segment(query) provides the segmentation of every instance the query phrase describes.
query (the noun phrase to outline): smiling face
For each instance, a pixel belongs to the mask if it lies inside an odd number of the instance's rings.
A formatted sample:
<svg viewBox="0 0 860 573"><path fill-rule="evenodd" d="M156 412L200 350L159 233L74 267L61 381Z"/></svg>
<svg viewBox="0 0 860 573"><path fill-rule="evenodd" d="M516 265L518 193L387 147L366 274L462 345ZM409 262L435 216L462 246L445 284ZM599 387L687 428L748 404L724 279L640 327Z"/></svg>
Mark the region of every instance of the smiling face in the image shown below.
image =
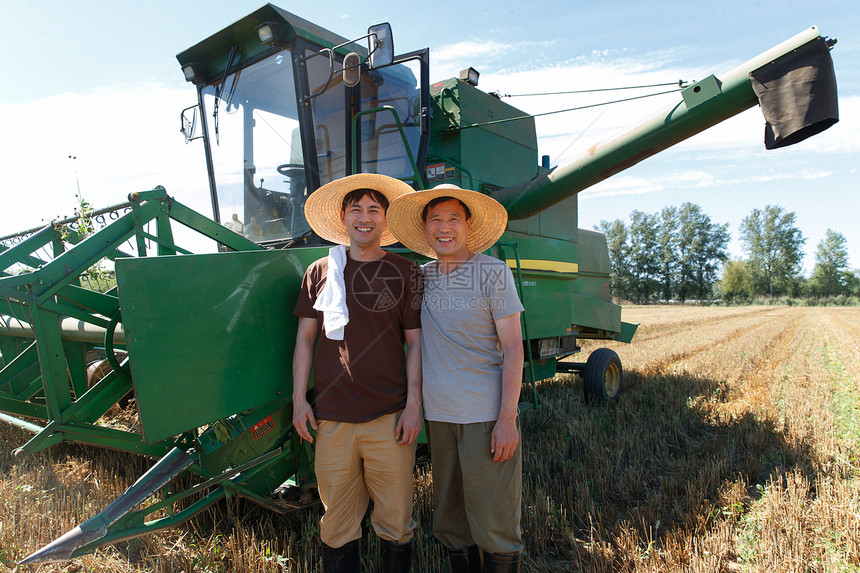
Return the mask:
<svg viewBox="0 0 860 573"><path fill-rule="evenodd" d="M365 194L358 200L346 204L341 212L341 219L344 224L346 232L350 240L350 246L364 248L379 247L381 236L386 228L386 218L384 206L369 194Z"/></svg>
<svg viewBox="0 0 860 573"><path fill-rule="evenodd" d="M436 252L440 261L460 261L468 258L467 241L471 227L472 219L468 218L463 205L457 199L449 199L434 205L428 208L425 221L424 231L427 241Z"/></svg>

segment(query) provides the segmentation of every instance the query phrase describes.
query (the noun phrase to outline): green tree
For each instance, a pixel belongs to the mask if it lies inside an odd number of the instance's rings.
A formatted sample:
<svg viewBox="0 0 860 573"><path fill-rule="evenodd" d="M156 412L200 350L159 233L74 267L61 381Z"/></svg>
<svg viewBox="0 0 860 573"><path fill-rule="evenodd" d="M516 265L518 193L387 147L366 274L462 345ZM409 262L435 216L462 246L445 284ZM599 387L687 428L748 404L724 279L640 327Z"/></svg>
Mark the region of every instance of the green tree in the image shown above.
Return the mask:
<svg viewBox="0 0 860 573"><path fill-rule="evenodd" d="M602 220L597 230L603 233L606 238L612 271L611 280L612 295L623 300L629 300L629 257L628 230L623 220L617 219L611 222Z"/></svg>
<svg viewBox="0 0 860 573"><path fill-rule="evenodd" d="M636 210L631 213L631 220L629 228L629 270L631 281L631 294L637 302L642 303L650 301L659 291L659 283L658 279L660 270L659 259L660 255L657 237L659 225L658 216Z"/></svg>
<svg viewBox="0 0 860 573"><path fill-rule="evenodd" d="M800 272L800 263L803 255L802 248L806 240L797 226L795 212L786 213L782 207L774 205L767 205L764 210L754 209L742 222L740 228L741 240L748 256L750 265L756 280L756 294L766 294L770 296L781 294L794 294L797 289Z"/></svg>
<svg viewBox="0 0 860 573"><path fill-rule="evenodd" d="M849 294L850 273L848 271L848 255L845 237L840 233L827 229L824 239L818 244L815 257L816 261L811 280L811 289L814 294L821 296L835 296L841 294Z"/></svg>
<svg viewBox="0 0 860 573"><path fill-rule="evenodd" d="M660 265L659 274L660 278L661 298L667 301L673 298L676 286L675 276L677 272L678 260L678 210L674 207L665 207L660 213L660 225L657 237L658 244Z"/></svg>
<svg viewBox="0 0 860 573"><path fill-rule="evenodd" d="M853 270L845 273L846 282L846 286L848 294L854 296L860 296L860 270Z"/></svg>
<svg viewBox="0 0 860 573"><path fill-rule="evenodd" d="M692 253L692 260L696 287L695 291L697 299L701 301L713 297L713 288L718 279L718 271L728 258L727 248L730 238L728 223L721 225L712 222L706 214L702 223L700 239L694 246Z"/></svg>
<svg viewBox="0 0 860 573"><path fill-rule="evenodd" d="M754 278L749 263L743 260L728 260L724 265L721 279L718 284L716 289L720 297L727 302L735 302L747 300L751 297L754 291Z"/></svg>
<svg viewBox="0 0 860 573"><path fill-rule="evenodd" d="M721 264L728 259L727 248L729 239L728 224L720 225L713 222L709 216L704 213L699 205L686 202L678 209L678 277L677 286L678 298L683 302L692 296L701 301L711 298L714 285L718 278L718 270Z"/></svg>

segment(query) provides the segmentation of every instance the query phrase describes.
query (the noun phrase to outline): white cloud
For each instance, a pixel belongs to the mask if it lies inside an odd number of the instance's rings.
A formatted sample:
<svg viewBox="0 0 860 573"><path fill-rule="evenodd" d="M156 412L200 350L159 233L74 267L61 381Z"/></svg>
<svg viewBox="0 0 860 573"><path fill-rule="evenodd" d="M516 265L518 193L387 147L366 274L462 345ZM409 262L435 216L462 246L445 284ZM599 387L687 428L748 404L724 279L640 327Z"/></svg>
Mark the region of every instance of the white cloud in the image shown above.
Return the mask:
<svg viewBox="0 0 860 573"><path fill-rule="evenodd" d="M764 174L748 173L741 177L723 178L711 171L698 169L676 170L672 169L648 176L634 175L618 175L594 185L580 193L580 198L587 199L617 197L627 195L642 195L673 191L680 191L684 192L699 189L715 189L724 190L734 187L765 184L769 183L803 181L814 181L828 178L833 175L832 170L802 169Z"/></svg>
<svg viewBox="0 0 860 573"><path fill-rule="evenodd" d="M580 199L592 199L612 197L627 195L643 195L663 191L665 187L662 182L651 178L645 178L634 176L616 176L615 178L609 179L602 182L587 189L579 194Z"/></svg>
<svg viewBox="0 0 860 573"><path fill-rule="evenodd" d="M4 133L12 135L0 139L0 172L5 197L17 195L19 199L14 210L4 209L0 213L0 236L44 224L54 218L71 216L77 204L75 196L79 185L83 197L97 208L125 202L130 192L147 190L162 184L175 199L207 212L208 195L202 146L199 141L186 146L180 132L179 111L195 101L195 92L155 83L147 83L99 90L90 94L67 93L30 103L0 107Z"/></svg>
<svg viewBox="0 0 860 573"><path fill-rule="evenodd" d="M503 62L505 55L514 49L513 45L490 41L481 42L477 41L464 41L431 50L431 82L457 76L460 70L473 66L481 73L483 68L495 67L494 62Z"/></svg>

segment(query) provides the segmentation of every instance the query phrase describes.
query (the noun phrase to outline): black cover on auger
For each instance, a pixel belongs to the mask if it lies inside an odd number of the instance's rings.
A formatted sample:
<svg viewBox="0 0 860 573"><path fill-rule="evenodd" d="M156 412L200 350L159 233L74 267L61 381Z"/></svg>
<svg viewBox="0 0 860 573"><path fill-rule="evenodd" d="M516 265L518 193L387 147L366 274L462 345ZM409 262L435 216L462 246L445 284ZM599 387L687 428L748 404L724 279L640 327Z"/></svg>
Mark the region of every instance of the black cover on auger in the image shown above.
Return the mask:
<svg viewBox="0 0 860 573"><path fill-rule="evenodd" d="M794 144L823 131L838 122L838 112L836 78L826 39L820 38L808 46L774 65L750 74L753 88L759 100L761 108L766 120L765 143L767 149L773 149Z"/></svg>

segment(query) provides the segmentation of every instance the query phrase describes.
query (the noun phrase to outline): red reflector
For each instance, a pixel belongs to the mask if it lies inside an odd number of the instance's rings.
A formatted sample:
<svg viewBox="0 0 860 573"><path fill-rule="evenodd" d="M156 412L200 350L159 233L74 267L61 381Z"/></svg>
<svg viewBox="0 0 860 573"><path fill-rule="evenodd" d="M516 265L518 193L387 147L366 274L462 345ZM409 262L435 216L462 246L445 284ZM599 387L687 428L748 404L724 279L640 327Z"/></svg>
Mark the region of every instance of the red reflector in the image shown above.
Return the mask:
<svg viewBox="0 0 860 573"><path fill-rule="evenodd" d="M252 427L252 435L255 440L259 438L274 428L272 416L268 416L268 417L261 421L257 424Z"/></svg>

